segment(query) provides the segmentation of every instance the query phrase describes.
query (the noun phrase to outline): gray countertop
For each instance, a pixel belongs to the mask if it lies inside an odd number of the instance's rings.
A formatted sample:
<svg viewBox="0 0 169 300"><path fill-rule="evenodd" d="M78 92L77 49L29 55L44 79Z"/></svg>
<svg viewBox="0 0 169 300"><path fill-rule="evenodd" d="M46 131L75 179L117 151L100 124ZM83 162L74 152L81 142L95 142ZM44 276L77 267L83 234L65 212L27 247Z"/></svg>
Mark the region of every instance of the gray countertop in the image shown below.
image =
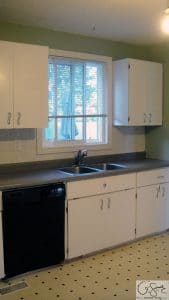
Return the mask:
<svg viewBox="0 0 169 300"><path fill-rule="evenodd" d="M52 183L63 182L93 178L105 176L110 176L129 173L133 172L137 172L159 168L165 167L169 167L169 161L156 160L152 159L143 159L139 160L135 160L131 161L123 160L112 162L118 164L124 164L126 167L122 169L107 171L103 171L95 173L79 175L70 175L61 171L54 167L49 166L49 168L45 167L45 168L35 165L35 169L33 166L30 168L19 169L18 167L10 169L9 167L4 167L0 168L0 190L4 190L14 188L39 185Z"/></svg>

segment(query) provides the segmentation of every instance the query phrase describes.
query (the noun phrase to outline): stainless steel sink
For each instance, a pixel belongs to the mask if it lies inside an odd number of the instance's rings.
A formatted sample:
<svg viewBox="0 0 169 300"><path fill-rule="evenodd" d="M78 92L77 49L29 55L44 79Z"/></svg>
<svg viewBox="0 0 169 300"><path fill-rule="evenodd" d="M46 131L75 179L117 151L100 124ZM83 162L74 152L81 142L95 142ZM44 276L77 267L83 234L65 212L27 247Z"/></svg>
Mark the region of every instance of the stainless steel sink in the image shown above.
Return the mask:
<svg viewBox="0 0 169 300"><path fill-rule="evenodd" d="M95 164L89 165L92 167L98 169L107 171L105 170L116 170L126 168L126 166L121 164L109 163L97 163L99 164Z"/></svg>
<svg viewBox="0 0 169 300"><path fill-rule="evenodd" d="M72 166L70 167L65 167L58 169L60 170L67 173L72 174L85 174L99 172L100 170L101 169L92 168L94 167L82 166Z"/></svg>

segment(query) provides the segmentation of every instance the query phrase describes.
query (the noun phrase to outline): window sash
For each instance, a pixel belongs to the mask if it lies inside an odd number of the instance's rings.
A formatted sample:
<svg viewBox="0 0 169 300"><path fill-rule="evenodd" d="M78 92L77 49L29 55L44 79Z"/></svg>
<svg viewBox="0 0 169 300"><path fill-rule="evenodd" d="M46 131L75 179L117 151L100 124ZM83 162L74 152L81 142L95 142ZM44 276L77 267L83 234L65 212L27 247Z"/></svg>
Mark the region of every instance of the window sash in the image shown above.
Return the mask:
<svg viewBox="0 0 169 300"><path fill-rule="evenodd" d="M93 117L107 117L107 114L87 114L83 115L59 115L49 116L48 119L55 119L60 118L58 119L63 118L78 118Z"/></svg>
<svg viewBox="0 0 169 300"><path fill-rule="evenodd" d="M58 145L65 142L70 141L74 142L75 141L83 142L85 144L102 144L107 142L106 138L107 138L106 130L107 126L107 119L108 119L106 115L100 116L92 116L92 118L96 119L93 121L94 123L92 124L94 128L88 129L89 123L92 122L91 118L87 115L86 117L77 116L77 118L74 117L72 118L68 116L66 118L71 124L75 121L80 122L83 127L85 122L86 130L84 135L84 133L82 129L82 134L80 138L75 138L76 134L72 134L76 128L77 124L75 123L67 129L67 124L62 123L63 128L62 129L62 134L64 131L64 134L69 133L70 137L66 139L58 139L57 132L58 134L57 129L59 128L57 122L58 122L65 119L64 116L51 118L55 123L55 133L52 138L46 139L48 138L45 139L45 132L44 135L44 139L50 143L50 140L52 144L55 141ZM93 131L93 135L92 139L89 139L88 135L90 134L91 130L92 130ZM105 136L103 138L103 134L104 132ZM94 135L95 133L95 137L94 139ZM70 125L69 122L68 125ZM79 126L78 129L79 131Z"/></svg>
<svg viewBox="0 0 169 300"><path fill-rule="evenodd" d="M105 107L103 101L104 85L103 80L104 68L104 64L99 62L80 61L78 60L73 61L56 58L52 56L52 58L49 57L49 92L51 92L51 102L49 99L49 109L51 104L54 99L52 107L53 109L49 113L49 120L54 119L58 119L53 124L55 136L53 139L57 143L60 141L64 142L65 141L75 140L77 134L78 126L81 125L81 135L80 140L84 142L88 142L87 132L88 120L87 118L95 118L95 137L90 137L92 143L106 143L107 141L105 126L102 125L103 121L99 118L104 118L108 115L105 112ZM79 107L80 111L77 115L76 104L78 107L78 97L80 97ZM76 84L81 85L80 89L76 89ZM67 128L69 126L67 134L63 128ZM94 109L95 113L91 114L90 110ZM68 89L66 86L66 78L68 81ZM79 117L81 119L81 123L77 123ZM60 111L59 108L59 99L61 102ZM59 123L62 130L59 132ZM98 126L101 126L99 135ZM62 123L58 122L62 119ZM48 135L48 131L46 131L46 135ZM73 118L76 122L73 123ZM50 83L52 87L50 90ZM61 95L65 93L66 95Z"/></svg>
<svg viewBox="0 0 169 300"><path fill-rule="evenodd" d="M69 115L72 115L76 113L72 113L76 106L74 102L75 95L73 95L74 93L75 87L74 76L75 68L79 63L82 64L83 69L82 88L83 89L82 94L82 112L78 115L83 115L88 114L87 111L87 100L86 102L87 87L86 68L88 65L97 67L97 68L101 67L103 68L99 71L102 73L101 76L98 76L98 69L97 72L97 82L99 81L99 85L97 84L97 103L96 108L97 106L97 112L94 114L98 114L106 113L106 106L103 100L101 100L107 96L105 94L104 96L105 85L104 81L105 73L104 75L105 70L104 65L105 63L89 61L87 60L72 60L68 59L68 61L66 64L67 59L59 58L52 56L52 59L50 56L49 59L50 63L48 64L52 64L55 66L54 69L54 74L55 80L56 82L58 78L57 73L57 66L62 64L66 66L70 66L70 94L68 98L69 98ZM57 83L55 87L56 91L56 92L54 96L54 101L56 104L58 100L57 98L57 94L59 89L57 85ZM67 115L62 112L63 113L59 113L57 109L56 109L55 113L49 115L50 118L53 114L58 116L63 115ZM101 91L98 90L98 86L99 86ZM54 61L53 63L51 62Z"/></svg>
<svg viewBox="0 0 169 300"><path fill-rule="evenodd" d="M85 122L86 118L94 117L103 119L102 123L105 123L105 128L102 129L108 137L106 143L105 140L101 143L96 141L96 144L90 144L83 139L79 140L50 141L45 141L44 145L44 135L45 129L41 130L38 130L38 144L37 142L38 149L38 153L45 153L66 152L71 150L69 149L77 149L77 147L81 147L86 144L91 150L93 149L98 150L111 148L112 139L110 130L112 125L112 110L111 112L112 106L112 58L98 55L82 53L71 52L53 49L52 51L50 48L50 59L52 58L54 59L59 58L59 62L69 61L69 64L72 64L80 62L84 65L84 62L88 62L94 65L99 63L103 64L104 68L103 68L105 80L103 90L104 88L103 103L104 107L102 110L102 112L90 114L84 113L85 111L83 108L83 113L79 114L76 113L67 115L62 113L62 115L54 113L49 115L49 119L54 121L56 124L56 120L60 118L73 119L83 117Z"/></svg>

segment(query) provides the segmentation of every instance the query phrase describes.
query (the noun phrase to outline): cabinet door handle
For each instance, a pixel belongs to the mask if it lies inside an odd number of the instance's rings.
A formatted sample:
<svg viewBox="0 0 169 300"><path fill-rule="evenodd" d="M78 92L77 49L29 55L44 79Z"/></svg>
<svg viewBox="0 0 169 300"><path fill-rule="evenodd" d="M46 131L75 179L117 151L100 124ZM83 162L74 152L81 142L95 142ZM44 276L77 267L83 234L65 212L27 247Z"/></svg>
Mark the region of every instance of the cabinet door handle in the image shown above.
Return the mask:
<svg viewBox="0 0 169 300"><path fill-rule="evenodd" d="M162 197L166 196L165 195L165 187L163 187L162 190Z"/></svg>
<svg viewBox="0 0 169 300"><path fill-rule="evenodd" d="M109 210L111 207L111 199L110 198L106 199L108 200L108 203L107 206Z"/></svg>
<svg viewBox="0 0 169 300"><path fill-rule="evenodd" d="M153 122L152 121L152 115L153 114L149 113L149 123Z"/></svg>
<svg viewBox="0 0 169 300"><path fill-rule="evenodd" d="M144 113L144 123L146 123L147 117L146 113Z"/></svg>
<svg viewBox="0 0 169 300"><path fill-rule="evenodd" d="M158 178L156 179L162 179L166 177L162 175L161 175L156 177Z"/></svg>
<svg viewBox="0 0 169 300"><path fill-rule="evenodd" d="M105 184L104 182L103 187L106 188L107 186L106 182Z"/></svg>
<svg viewBox="0 0 169 300"><path fill-rule="evenodd" d="M157 199L160 191L160 186L156 189L157 191L156 197Z"/></svg>
<svg viewBox="0 0 169 300"><path fill-rule="evenodd" d="M101 199L100 210L103 210L103 199Z"/></svg>
<svg viewBox="0 0 169 300"><path fill-rule="evenodd" d="M21 112L18 112L17 117L17 125L20 125L21 116Z"/></svg>
<svg viewBox="0 0 169 300"><path fill-rule="evenodd" d="M11 124L11 120L12 114L11 112L8 112L7 119L7 124L10 125Z"/></svg>

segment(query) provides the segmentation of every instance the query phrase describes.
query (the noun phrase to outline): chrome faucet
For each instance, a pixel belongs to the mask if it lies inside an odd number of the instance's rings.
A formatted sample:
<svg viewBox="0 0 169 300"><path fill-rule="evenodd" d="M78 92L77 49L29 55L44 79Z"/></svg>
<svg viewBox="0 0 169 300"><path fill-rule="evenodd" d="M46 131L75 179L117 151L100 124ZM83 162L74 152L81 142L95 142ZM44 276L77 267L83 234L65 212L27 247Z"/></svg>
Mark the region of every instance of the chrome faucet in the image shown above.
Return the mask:
<svg viewBox="0 0 169 300"><path fill-rule="evenodd" d="M78 150L78 151L75 157L75 165L81 166L79 165L84 165L84 157L88 156L87 155L87 150L83 149L84 150Z"/></svg>

